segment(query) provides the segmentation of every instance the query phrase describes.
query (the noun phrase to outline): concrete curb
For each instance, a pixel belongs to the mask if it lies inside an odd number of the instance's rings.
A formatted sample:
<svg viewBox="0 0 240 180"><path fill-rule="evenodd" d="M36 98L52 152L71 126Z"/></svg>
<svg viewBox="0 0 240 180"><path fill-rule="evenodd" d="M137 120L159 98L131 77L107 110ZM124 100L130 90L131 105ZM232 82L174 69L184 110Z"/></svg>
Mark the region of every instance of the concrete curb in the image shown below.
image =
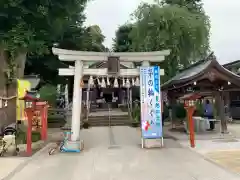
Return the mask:
<svg viewBox="0 0 240 180"><path fill-rule="evenodd" d="M45 151L51 147L52 143L50 143L46 142L46 145L32 156L30 157L29 157L21 163L11 172L3 178L0 180L10 180L26 166L32 161L38 157Z"/></svg>
<svg viewBox="0 0 240 180"><path fill-rule="evenodd" d="M45 142L41 140L40 141L34 142L32 144L32 149L34 150L40 148L42 148L40 147L46 143L47 142ZM26 151L27 144L18 144L17 146L20 150L21 151Z"/></svg>

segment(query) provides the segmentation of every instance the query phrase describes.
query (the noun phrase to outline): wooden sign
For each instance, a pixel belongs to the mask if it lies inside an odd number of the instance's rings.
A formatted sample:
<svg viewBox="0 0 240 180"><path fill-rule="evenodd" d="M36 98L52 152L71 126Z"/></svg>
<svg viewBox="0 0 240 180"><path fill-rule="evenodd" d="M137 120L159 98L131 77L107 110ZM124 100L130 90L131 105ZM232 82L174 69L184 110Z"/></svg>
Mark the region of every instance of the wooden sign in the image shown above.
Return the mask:
<svg viewBox="0 0 240 180"><path fill-rule="evenodd" d="M109 56L108 59L107 63L108 67L108 74L111 75L115 75L115 76L119 74L120 70L120 66L119 57L113 56Z"/></svg>

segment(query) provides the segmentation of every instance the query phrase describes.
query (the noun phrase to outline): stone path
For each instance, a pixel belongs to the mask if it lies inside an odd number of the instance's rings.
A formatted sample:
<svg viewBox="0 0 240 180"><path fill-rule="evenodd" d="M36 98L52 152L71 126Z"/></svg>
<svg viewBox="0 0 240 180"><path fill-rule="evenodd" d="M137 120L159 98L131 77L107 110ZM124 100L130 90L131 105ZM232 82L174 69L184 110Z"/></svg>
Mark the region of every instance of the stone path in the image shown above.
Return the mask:
<svg viewBox="0 0 240 180"><path fill-rule="evenodd" d="M216 140L212 139L214 140L196 140L195 142L196 146L193 150L203 155L211 152L220 151L225 151L238 150L236 149L240 150L240 139L236 139L222 140ZM189 147L190 145L189 139L185 141L179 141L180 144L185 147Z"/></svg>
<svg viewBox="0 0 240 180"><path fill-rule="evenodd" d="M240 176L240 151L239 149L237 150L231 150L217 151L211 152L206 154L206 156L214 162L234 172L239 174Z"/></svg>
<svg viewBox="0 0 240 180"><path fill-rule="evenodd" d="M3 157L2 157L0 160L0 178L1 180L5 177L7 176L16 169L22 165L20 164L22 164L28 159L26 158L20 158L12 157L14 158L6 157L7 158Z"/></svg>
<svg viewBox="0 0 240 180"><path fill-rule="evenodd" d="M81 136L85 141L85 150L79 154L61 153L51 156L47 156L48 149L43 150L43 152L36 156L24 167L12 176L4 179L5 180L17 180L21 179L28 180L54 180L108 180L152 180L156 179L173 180L239 180L240 177L219 167L212 163L206 160L201 156L194 152L182 146L172 139L165 139L165 147L161 149L140 149L140 133L138 130L128 127L113 127L110 131L108 127L97 127L82 131Z"/></svg>
<svg viewBox="0 0 240 180"><path fill-rule="evenodd" d="M193 149L190 150L197 152L197 153L202 155L206 158L218 165L227 169L233 172L240 174L240 134L239 132L240 128L239 124L229 124L228 127L230 134L222 135L223 134L213 133L197 134L196 137L197 140L195 141L196 147ZM177 133L169 131L165 126L165 133L169 134L177 139L179 138L181 140L177 141L184 147L189 147L189 138L186 134L177 132Z"/></svg>
<svg viewBox="0 0 240 180"><path fill-rule="evenodd" d="M197 140L196 143L196 148L192 149L191 150L196 152L204 156L213 162L233 172L240 174L240 143L239 139L233 139L236 141L232 141L214 140ZM181 141L180 144L185 147L189 147L189 142L183 141Z"/></svg>

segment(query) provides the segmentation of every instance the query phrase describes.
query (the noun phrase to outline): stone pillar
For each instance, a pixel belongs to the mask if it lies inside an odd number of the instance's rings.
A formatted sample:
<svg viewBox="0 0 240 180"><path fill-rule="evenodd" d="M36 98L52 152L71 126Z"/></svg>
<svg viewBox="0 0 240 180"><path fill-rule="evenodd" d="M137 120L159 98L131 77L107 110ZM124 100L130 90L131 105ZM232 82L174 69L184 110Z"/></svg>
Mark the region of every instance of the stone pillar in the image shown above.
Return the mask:
<svg viewBox="0 0 240 180"><path fill-rule="evenodd" d="M119 91L119 102L120 104L124 104L124 99L122 98L124 98L123 94L123 90L120 86Z"/></svg>
<svg viewBox="0 0 240 180"><path fill-rule="evenodd" d="M176 127L176 107L177 101L176 97L174 97L172 93L168 92L169 106L169 115L172 128L173 129L177 128ZM186 123L186 130L188 129L187 126L187 120Z"/></svg>
<svg viewBox="0 0 240 180"><path fill-rule="evenodd" d="M71 128L72 134L71 138L72 144L74 144L75 145L71 148L80 149L80 141L79 143L80 137L80 127L82 104L82 87L80 86L81 82L83 67L83 62L78 60L79 61L75 61L75 65L74 84L73 98L72 117L72 121Z"/></svg>
<svg viewBox="0 0 240 180"><path fill-rule="evenodd" d="M118 105L121 104L121 96L122 98L121 93L121 88L119 88L121 87L117 88L117 93L118 101L117 99Z"/></svg>
<svg viewBox="0 0 240 180"><path fill-rule="evenodd" d="M88 81L88 85L86 99L86 109L87 107L86 118L88 122L88 117L90 110L91 105L90 96L90 85Z"/></svg>
<svg viewBox="0 0 240 180"><path fill-rule="evenodd" d="M129 99L131 114L133 111L133 106L132 103L133 105L132 100L133 102L132 97L132 88L130 88L129 95Z"/></svg>
<svg viewBox="0 0 240 180"><path fill-rule="evenodd" d="M220 91L220 113L221 127L221 133L226 134L228 133L227 127L227 123L226 118L224 111L224 92L222 91Z"/></svg>
<svg viewBox="0 0 240 180"><path fill-rule="evenodd" d="M225 99L224 97L225 101L225 115L227 120L230 120L231 116L230 118L231 115L230 112L230 92L224 92Z"/></svg>
<svg viewBox="0 0 240 180"><path fill-rule="evenodd" d="M220 104L220 94L217 90L217 92L214 92L215 103L214 106L216 109L216 119L220 119L220 111L221 113Z"/></svg>

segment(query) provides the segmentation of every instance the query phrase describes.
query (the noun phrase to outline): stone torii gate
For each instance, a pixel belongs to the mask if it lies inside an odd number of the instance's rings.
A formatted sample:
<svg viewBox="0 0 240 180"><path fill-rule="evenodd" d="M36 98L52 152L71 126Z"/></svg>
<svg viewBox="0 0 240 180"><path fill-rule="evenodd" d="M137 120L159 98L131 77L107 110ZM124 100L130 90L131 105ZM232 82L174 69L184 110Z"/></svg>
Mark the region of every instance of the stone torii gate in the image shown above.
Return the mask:
<svg viewBox="0 0 240 180"><path fill-rule="evenodd" d="M82 99L82 87L80 86L82 77L85 75L94 76L110 76L107 68L97 69L92 69L83 67L87 63L85 62L108 61L109 57L117 57L120 62L142 62L142 66L149 66L151 62L160 62L164 60L166 55L167 57L171 52L168 50L149 52L96 52L78 51L68 50L56 48L52 48L53 54L58 56L59 60L64 61L68 61L75 62L74 68L59 68L59 76L74 76L73 104L72 109L72 118L71 129L72 133L71 140L70 144L72 149L80 149L80 123ZM119 69L118 76L123 77L135 77L139 76L140 72L138 68L134 68L130 69ZM164 69L161 69L160 74L164 76Z"/></svg>

